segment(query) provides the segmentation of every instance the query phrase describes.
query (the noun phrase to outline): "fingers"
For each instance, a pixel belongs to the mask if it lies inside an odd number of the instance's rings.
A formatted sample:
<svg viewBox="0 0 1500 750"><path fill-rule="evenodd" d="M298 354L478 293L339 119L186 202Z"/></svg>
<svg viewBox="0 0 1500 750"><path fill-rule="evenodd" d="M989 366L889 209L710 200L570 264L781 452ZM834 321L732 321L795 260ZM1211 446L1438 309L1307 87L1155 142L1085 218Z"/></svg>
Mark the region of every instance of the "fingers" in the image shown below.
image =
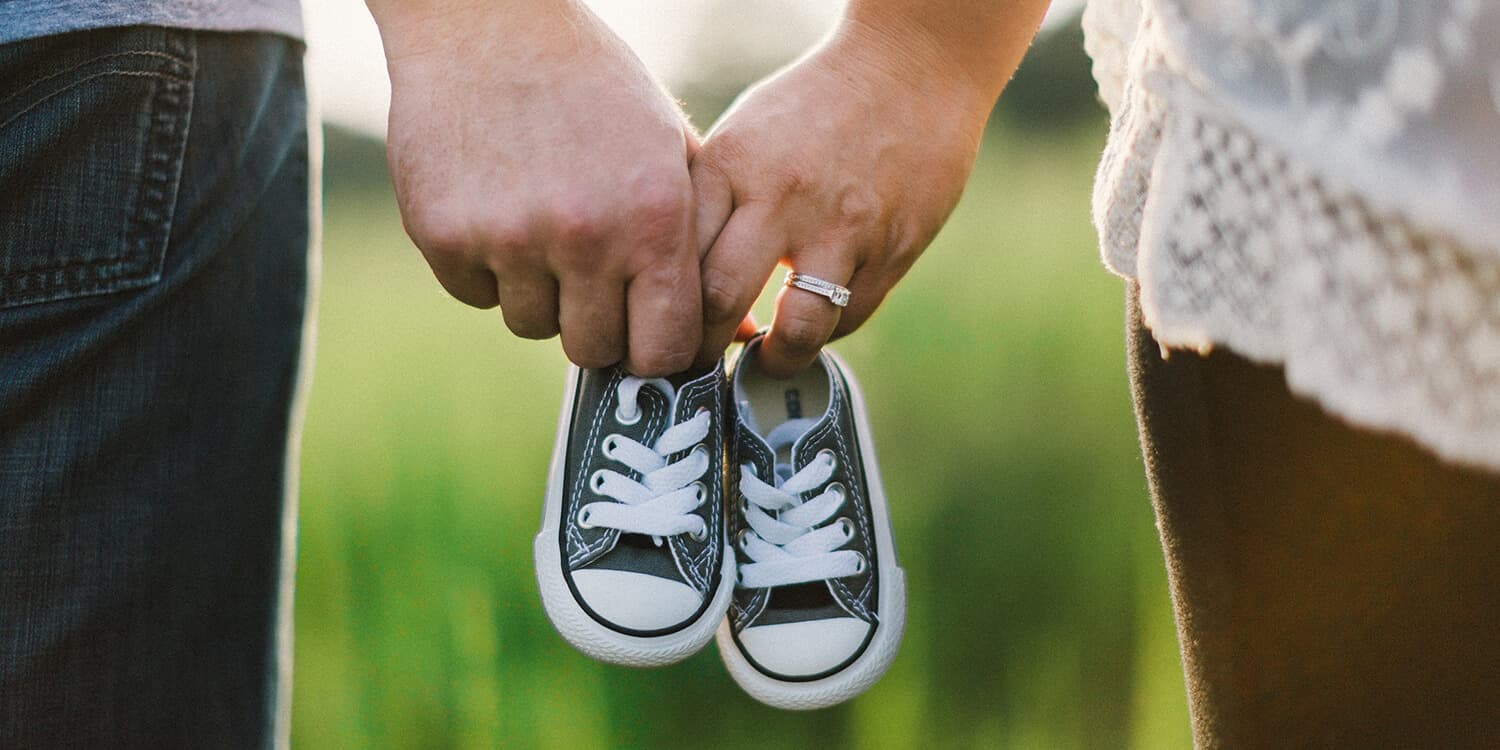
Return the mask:
<svg viewBox="0 0 1500 750"><path fill-rule="evenodd" d="M810 365L822 347L833 334L840 321L842 309L820 294L789 286L778 292L775 313L767 336L760 349L758 364L769 376L783 378L791 377ZM819 252L797 252L788 261L799 272L846 287L854 272L851 253L842 248Z"/></svg>
<svg viewBox="0 0 1500 750"><path fill-rule="evenodd" d="M625 327L625 304L624 291L618 282L606 277L588 277L572 276L559 282L559 321L563 350L569 360L583 368L603 368L619 362L624 355Z"/></svg>
<svg viewBox="0 0 1500 750"><path fill-rule="evenodd" d="M704 324L702 345L696 362L701 365L711 364L721 356L773 271L785 246L779 226L771 224L769 210L760 204L750 204L735 210L703 259L701 271L701 286Z"/></svg>
<svg viewBox="0 0 1500 750"><path fill-rule="evenodd" d="M697 246L700 259L706 256L729 219L733 208L732 187L719 168L699 159L691 165L690 173L693 185L696 216L695 223Z"/></svg>
<svg viewBox="0 0 1500 750"><path fill-rule="evenodd" d="M564 350L572 361L582 367L600 367L622 361L626 369L639 376L661 376L686 370L698 350L701 334L701 314L698 255L694 246L692 192L684 161L680 177L657 177L637 183L629 200L628 221L596 233L580 244L574 236L571 251L557 254L571 260L557 267L562 293L560 321ZM576 286L580 293L576 299L569 296L569 289Z"/></svg>
<svg viewBox="0 0 1500 750"><path fill-rule="evenodd" d="M835 340L847 335L863 325L879 306L897 280L869 266L861 266L846 286L851 291L848 305L840 311L840 317L830 340Z"/></svg>
<svg viewBox="0 0 1500 750"><path fill-rule="evenodd" d="M499 302L496 277L489 269L474 265L453 253L434 253L426 253L429 265L438 281L451 296L466 304L483 309L494 308Z"/></svg>
<svg viewBox="0 0 1500 750"><path fill-rule="evenodd" d="M627 292L628 348L626 369L639 376L650 377L672 374L688 369L697 353L702 331L699 276L695 253L681 252L677 258L656 265L637 275L630 284Z"/></svg>
<svg viewBox="0 0 1500 750"><path fill-rule="evenodd" d="M559 333L558 283L550 274L540 270L521 270L494 274L498 281L498 299L504 320L508 328L519 337L531 339L547 339Z"/></svg>
<svg viewBox="0 0 1500 750"><path fill-rule="evenodd" d="M636 197L637 207L632 214L636 223L616 236L614 255L633 261L627 265L626 314L627 326L626 369L639 376L654 377L687 370L700 345L702 326L698 254L694 239L693 191L685 160L678 179L659 183L653 191L642 191ZM693 155L697 137L687 131L688 159Z"/></svg>
<svg viewBox="0 0 1500 750"><path fill-rule="evenodd" d="M742 343L747 341L759 332L759 325L752 313L746 315L742 320L735 331L734 340Z"/></svg>

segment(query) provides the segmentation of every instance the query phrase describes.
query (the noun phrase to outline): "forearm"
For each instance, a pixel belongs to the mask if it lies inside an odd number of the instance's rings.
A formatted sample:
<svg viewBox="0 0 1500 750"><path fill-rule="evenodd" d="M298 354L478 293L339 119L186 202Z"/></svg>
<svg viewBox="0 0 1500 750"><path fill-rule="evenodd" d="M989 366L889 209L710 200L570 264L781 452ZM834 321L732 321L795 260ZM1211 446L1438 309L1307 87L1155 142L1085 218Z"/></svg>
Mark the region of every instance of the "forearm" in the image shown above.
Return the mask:
<svg viewBox="0 0 1500 750"><path fill-rule="evenodd" d="M948 86L960 89L973 100L972 105L987 114L1016 69L1041 22L1051 0L850 0L833 43L846 45L875 59L871 61L911 80L927 80L935 87Z"/></svg>

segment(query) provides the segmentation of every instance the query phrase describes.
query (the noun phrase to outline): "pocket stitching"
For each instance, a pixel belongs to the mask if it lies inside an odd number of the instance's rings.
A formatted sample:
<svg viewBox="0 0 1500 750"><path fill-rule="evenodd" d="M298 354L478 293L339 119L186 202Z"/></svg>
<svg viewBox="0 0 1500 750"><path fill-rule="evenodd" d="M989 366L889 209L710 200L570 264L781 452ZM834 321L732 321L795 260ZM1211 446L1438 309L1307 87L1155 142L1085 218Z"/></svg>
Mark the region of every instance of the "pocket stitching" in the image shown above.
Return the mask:
<svg viewBox="0 0 1500 750"><path fill-rule="evenodd" d="M116 52L96 56L80 62L72 66L32 82L23 87L0 99L1 107L20 97L32 89L60 77L65 76L79 69L104 60L123 57L153 57L163 59L179 67L190 68L190 63L182 58L166 53L148 50L134 50L122 52ZM159 72L163 75L172 75L164 71L140 71L144 72Z"/></svg>
<svg viewBox="0 0 1500 750"><path fill-rule="evenodd" d="M114 67L93 72L50 91L0 122L0 131L47 102L98 79L112 77L157 80L151 119L142 144L138 201L126 221L125 232L117 252L84 260L46 263L13 269L0 278L0 309L115 292L152 283L159 278L170 229L188 122L191 116L194 67L191 44L186 46L187 57L141 50L100 55L39 81L54 81L61 75L78 73L79 69L106 59L154 57L167 60L186 72L186 78L171 71ZM161 252L153 252L150 245L161 242ZM13 102L16 96L8 96L0 104ZM36 92L35 83L27 89Z"/></svg>
<svg viewBox="0 0 1500 750"><path fill-rule="evenodd" d="M0 278L0 293L29 295L28 301L21 304L39 303L76 296L85 296L111 290L110 284L121 278L139 273L142 268L149 265L149 260L131 255L117 255L104 258L38 267L9 274ZM48 281L50 276L74 276L58 281ZM7 307L0 296L0 308ZM24 285L18 285L23 280L29 281Z"/></svg>
<svg viewBox="0 0 1500 750"><path fill-rule="evenodd" d="M0 131L21 117L44 103L73 89L95 79L107 76L118 76L156 78L180 84L189 84L189 80L173 76L167 73L150 71L135 71L119 69L98 72L70 82L66 85L47 94L35 100L25 108L16 112L10 117L0 122Z"/></svg>

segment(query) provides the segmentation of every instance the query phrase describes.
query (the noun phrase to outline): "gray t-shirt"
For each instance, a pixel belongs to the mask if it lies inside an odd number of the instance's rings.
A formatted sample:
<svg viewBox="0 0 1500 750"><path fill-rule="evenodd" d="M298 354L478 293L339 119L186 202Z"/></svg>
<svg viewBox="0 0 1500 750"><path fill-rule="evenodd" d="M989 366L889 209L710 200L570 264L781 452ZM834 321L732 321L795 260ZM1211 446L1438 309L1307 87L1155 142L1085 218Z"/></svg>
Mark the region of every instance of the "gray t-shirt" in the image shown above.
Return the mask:
<svg viewBox="0 0 1500 750"><path fill-rule="evenodd" d="M302 18L299 0L0 0L0 44L72 31L136 25L150 25L199 30L226 31L257 31L277 33L301 39L302 35Z"/></svg>

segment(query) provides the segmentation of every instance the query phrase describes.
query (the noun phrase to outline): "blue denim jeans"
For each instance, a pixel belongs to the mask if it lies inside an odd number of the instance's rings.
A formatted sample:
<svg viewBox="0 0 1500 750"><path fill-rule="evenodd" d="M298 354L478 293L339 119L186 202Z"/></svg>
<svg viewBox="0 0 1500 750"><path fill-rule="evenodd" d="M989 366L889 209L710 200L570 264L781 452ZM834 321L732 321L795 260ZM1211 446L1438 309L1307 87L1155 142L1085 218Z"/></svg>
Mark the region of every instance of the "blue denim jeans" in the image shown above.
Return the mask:
<svg viewBox="0 0 1500 750"><path fill-rule="evenodd" d="M272 35L211 33L141 27L71 33L0 46L0 747L261 747L273 745L286 724L278 709L288 636L295 470L288 449L299 377L309 266L309 157L301 43Z"/></svg>

